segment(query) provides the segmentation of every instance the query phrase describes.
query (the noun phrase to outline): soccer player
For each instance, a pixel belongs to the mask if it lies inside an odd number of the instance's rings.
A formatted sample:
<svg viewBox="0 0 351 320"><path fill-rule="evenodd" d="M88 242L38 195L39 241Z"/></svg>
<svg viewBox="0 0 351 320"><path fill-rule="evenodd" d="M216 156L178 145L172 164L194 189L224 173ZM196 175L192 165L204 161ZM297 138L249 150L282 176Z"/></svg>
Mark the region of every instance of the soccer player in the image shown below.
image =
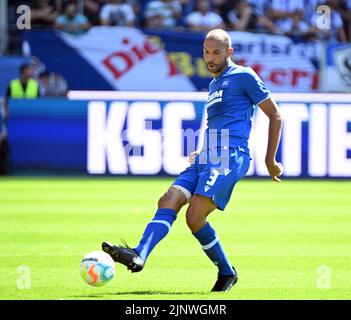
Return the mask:
<svg viewBox="0 0 351 320"><path fill-rule="evenodd" d="M215 231L207 221L207 216L216 209L224 210L230 198L234 186L248 171L250 160L248 143L254 106L258 105L269 118L268 146L265 159L268 171L273 180L280 182L279 176L283 173L282 165L276 161L276 154L280 139L282 122L280 113L277 105L269 91L252 69L234 64L231 60L233 52L229 35L224 30L216 29L209 32L206 36L203 49L203 56L209 71L214 77L209 86L209 94L206 106L208 115L208 127L205 133L204 145L199 153L194 153L190 156L192 163L186 170L182 172L164 195L158 200L158 209L153 219L147 226L138 245L134 249L127 246L116 246L108 242L103 242L102 249L109 254L115 261L125 265L131 272L138 272L142 270L149 255L154 248L168 233L180 210L185 204L189 203L186 214L186 222L193 235L200 243L207 256L218 268L218 278L211 291L228 291L239 280L235 269L229 261L218 236Z"/></svg>

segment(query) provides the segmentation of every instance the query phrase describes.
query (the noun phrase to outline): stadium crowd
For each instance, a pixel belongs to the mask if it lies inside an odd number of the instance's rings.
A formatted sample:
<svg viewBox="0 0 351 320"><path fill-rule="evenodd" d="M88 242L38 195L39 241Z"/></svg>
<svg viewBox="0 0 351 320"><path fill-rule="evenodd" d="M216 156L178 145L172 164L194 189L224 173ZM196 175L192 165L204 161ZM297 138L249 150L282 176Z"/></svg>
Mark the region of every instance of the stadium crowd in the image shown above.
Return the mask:
<svg viewBox="0 0 351 320"><path fill-rule="evenodd" d="M275 34L296 35L311 39L316 38L329 41L351 42L351 0L200 0L62 0L40 0L22 1L17 0L9 2L9 11L10 23L16 20L16 7L21 4L28 4L31 9L31 24L33 28L53 27L75 35L81 34L94 25L124 26L144 28L203 31L204 32L217 27L228 30L262 32ZM328 13L329 8L331 14L328 20ZM328 7L319 7L323 5ZM324 17L320 16L325 13Z"/></svg>

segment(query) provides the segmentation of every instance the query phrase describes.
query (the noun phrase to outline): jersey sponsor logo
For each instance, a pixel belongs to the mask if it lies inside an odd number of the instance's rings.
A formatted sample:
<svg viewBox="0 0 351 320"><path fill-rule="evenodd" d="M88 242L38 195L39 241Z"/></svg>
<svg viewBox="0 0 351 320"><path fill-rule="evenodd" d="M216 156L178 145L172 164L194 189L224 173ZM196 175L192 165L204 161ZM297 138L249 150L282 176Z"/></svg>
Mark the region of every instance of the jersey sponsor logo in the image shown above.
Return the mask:
<svg viewBox="0 0 351 320"><path fill-rule="evenodd" d="M209 96L207 102L207 107L208 107L214 104L214 103L221 102L222 100L223 90L218 90L214 92L210 95Z"/></svg>
<svg viewBox="0 0 351 320"><path fill-rule="evenodd" d="M233 169L226 168L224 171L224 175L227 176L232 170Z"/></svg>

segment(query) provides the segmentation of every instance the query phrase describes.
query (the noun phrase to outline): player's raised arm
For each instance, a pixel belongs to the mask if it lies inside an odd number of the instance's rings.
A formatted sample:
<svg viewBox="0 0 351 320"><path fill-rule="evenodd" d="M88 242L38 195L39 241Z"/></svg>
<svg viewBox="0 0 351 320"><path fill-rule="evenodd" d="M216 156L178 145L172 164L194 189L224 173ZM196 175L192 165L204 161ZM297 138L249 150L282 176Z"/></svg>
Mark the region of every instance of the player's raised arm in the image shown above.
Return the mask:
<svg viewBox="0 0 351 320"><path fill-rule="evenodd" d="M282 122L282 118L278 106L273 98L269 96L269 98L260 103L259 106L268 117L269 119L269 134L268 139L267 150L265 160L266 165L269 173L273 180L273 181L282 182L278 177L283 173L283 169L282 164L276 161L276 155L280 140L281 134Z"/></svg>

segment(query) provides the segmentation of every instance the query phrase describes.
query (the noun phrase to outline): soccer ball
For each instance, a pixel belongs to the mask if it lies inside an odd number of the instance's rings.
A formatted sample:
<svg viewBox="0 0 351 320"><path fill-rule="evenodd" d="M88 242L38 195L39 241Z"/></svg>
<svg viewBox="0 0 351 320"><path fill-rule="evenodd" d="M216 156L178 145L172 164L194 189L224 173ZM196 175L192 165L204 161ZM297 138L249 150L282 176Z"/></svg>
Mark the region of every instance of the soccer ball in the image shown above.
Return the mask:
<svg viewBox="0 0 351 320"><path fill-rule="evenodd" d="M115 272L115 264L111 256L106 253L102 251L93 251L84 256L80 264L80 274L83 280L88 284L92 286L99 287L105 285L110 281L111 281L114 276Z"/></svg>

